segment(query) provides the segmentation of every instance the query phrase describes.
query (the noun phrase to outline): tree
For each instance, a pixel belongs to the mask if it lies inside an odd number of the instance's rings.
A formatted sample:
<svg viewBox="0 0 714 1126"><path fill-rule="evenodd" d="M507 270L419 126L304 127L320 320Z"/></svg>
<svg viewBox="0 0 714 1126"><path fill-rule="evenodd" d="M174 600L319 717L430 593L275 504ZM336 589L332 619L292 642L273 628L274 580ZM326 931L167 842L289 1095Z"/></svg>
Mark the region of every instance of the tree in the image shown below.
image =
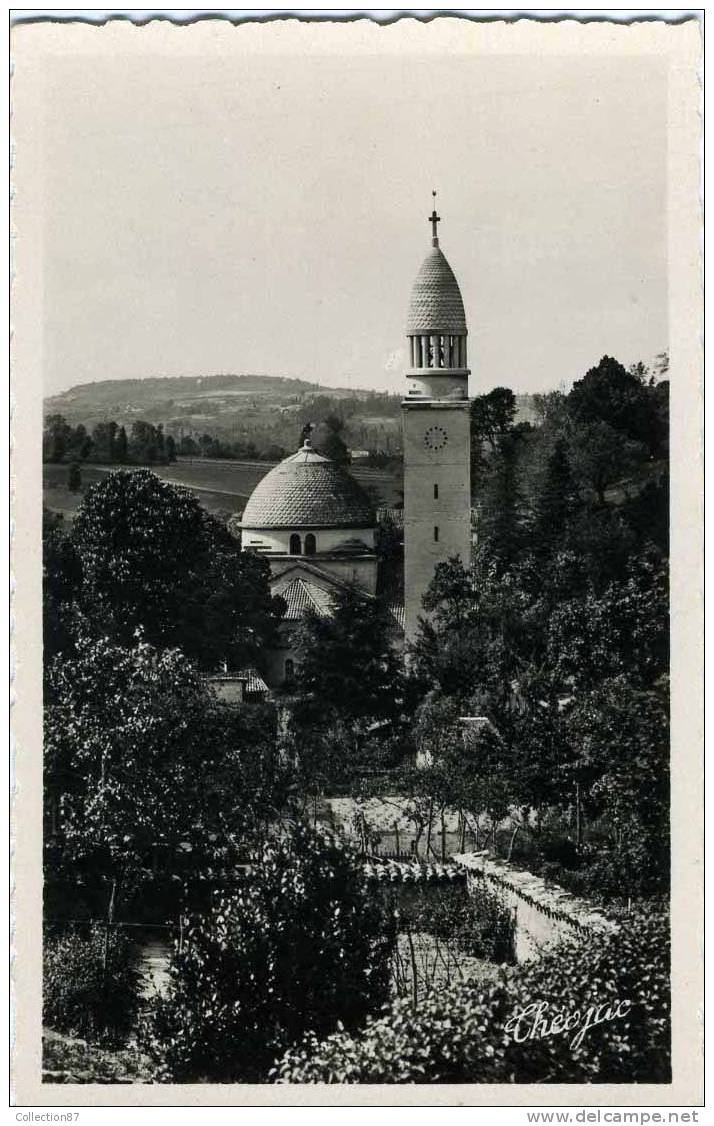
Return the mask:
<svg viewBox="0 0 714 1126"><path fill-rule="evenodd" d="M478 526L478 542L487 546L492 558L498 561L499 566L507 566L517 560L526 543L527 531L527 511L519 485L518 462L522 434L514 431L504 434L499 440L497 451L489 461L487 480L480 492L480 516Z"/></svg>
<svg viewBox="0 0 714 1126"><path fill-rule="evenodd" d="M517 406L515 395L509 388L497 387L490 392L476 397L472 400L470 409L472 442L476 445L486 442L492 452L496 452L502 439L513 427Z"/></svg>
<svg viewBox="0 0 714 1126"><path fill-rule="evenodd" d="M536 551L552 551L561 546L574 508L574 488L566 443L564 438L560 437L556 440L546 466L543 482L535 505L534 536Z"/></svg>
<svg viewBox="0 0 714 1126"><path fill-rule="evenodd" d="M130 445L132 454L135 460L140 463L148 462L153 463L158 460L158 445L157 430L151 423L141 420L137 420L132 424Z"/></svg>
<svg viewBox="0 0 714 1126"><path fill-rule="evenodd" d="M596 420L582 425L578 431L577 440L571 443L571 464L582 485L593 492L601 508L606 502L606 490L612 485L633 472L646 458L646 449L641 443L629 440L608 423L602 420Z"/></svg>
<svg viewBox="0 0 714 1126"><path fill-rule="evenodd" d="M61 462L71 442L72 436L72 429L61 414L51 414L46 417L45 421L43 439L43 458L51 462Z"/></svg>
<svg viewBox="0 0 714 1126"><path fill-rule="evenodd" d="M204 668L215 668L225 660L233 667L254 663L271 640L282 610L282 600L272 598L268 587L269 565L254 553L243 553L224 525L210 516L188 490L168 484L147 470L114 472L88 490L73 524L71 539L81 566L80 604L94 630L108 634L122 644L130 644L138 628L143 629L146 640L161 647L179 646L189 655L195 656Z"/></svg>
<svg viewBox="0 0 714 1126"><path fill-rule="evenodd" d="M632 688L650 688L667 671L669 655L669 587L668 567L654 551L631 561L626 578L612 582L599 594L591 588L573 597L560 600L549 613L545 633L548 662L563 689L580 692L592 689L602 681L625 675Z"/></svg>
<svg viewBox="0 0 714 1126"><path fill-rule="evenodd" d="M167 1077L175 1081L262 1082L278 1054L297 1044L308 1031L323 1036L343 1027L355 1030L389 998L389 961L394 943L394 926L367 885L358 857L328 835L314 835L297 824L288 837L270 842L252 859L251 871L232 892L218 896L207 917L196 919L174 952L168 993L154 1003L152 1047L163 1061Z"/></svg>
<svg viewBox="0 0 714 1126"><path fill-rule="evenodd" d="M596 367L589 370L583 379L575 382L568 398L568 409L574 419L586 426L605 424L620 435L645 447L652 457L657 456L664 434L653 388L646 383L646 368L636 365L628 372L621 363L605 355Z"/></svg>
<svg viewBox="0 0 714 1126"><path fill-rule="evenodd" d="M77 597L81 573L80 563L75 552L62 515L43 508L43 648L45 664L58 652L72 649L76 625L75 618Z"/></svg>
<svg viewBox="0 0 714 1126"><path fill-rule="evenodd" d="M80 423L75 427L72 439L72 449L76 457L85 462L92 448L93 443L86 430L85 426Z"/></svg>
<svg viewBox="0 0 714 1126"><path fill-rule="evenodd" d="M357 586L351 585L339 589L333 596L331 614L323 616L313 610L306 613L294 639L299 656L296 688L299 698L298 714L321 723L330 712L354 723L363 730L375 720L392 720L399 716L402 699L402 678L400 658L394 646L395 625L382 601L366 595Z"/></svg>
<svg viewBox="0 0 714 1126"><path fill-rule="evenodd" d="M190 435L183 435L180 440L179 445L179 452L181 456L188 457L196 457L199 453L199 446Z"/></svg>
<svg viewBox="0 0 714 1126"><path fill-rule="evenodd" d="M76 461L72 461L69 467L68 476L68 489L73 492L77 492L81 490L82 482L81 470L79 465Z"/></svg>
<svg viewBox="0 0 714 1126"><path fill-rule="evenodd" d="M220 707L196 667L177 650L159 651L141 641L126 649L106 641L85 638L72 656L56 656L48 667L44 749L48 879L67 880L70 898L78 885L106 910L109 922L147 876L157 846L172 858L185 857L184 876L197 880L211 868L234 864L246 836L265 820L274 819L282 804L280 772L273 739L264 724Z"/></svg>
<svg viewBox="0 0 714 1126"><path fill-rule="evenodd" d="M324 424L326 434L321 443L321 449L325 456L342 465L347 465L349 461L349 451L342 437L345 427L344 419L333 413L325 417Z"/></svg>
<svg viewBox="0 0 714 1126"><path fill-rule="evenodd" d="M171 463L176 461L176 446L175 441L172 435L168 435L166 439L166 457L168 462Z"/></svg>
<svg viewBox="0 0 714 1126"><path fill-rule="evenodd" d="M119 429L116 441L116 458L119 464L122 465L126 463L128 459L128 440L125 427L122 425Z"/></svg>
<svg viewBox="0 0 714 1126"><path fill-rule="evenodd" d="M591 859L598 869L597 886L602 893L619 896L648 895L667 893L669 880L669 741L668 678L661 678L653 687L644 690L632 684L625 674L601 682L590 692L579 695L568 719L572 743L579 750L572 769L573 778L580 784L586 811L592 819L599 818L607 834L607 846Z"/></svg>

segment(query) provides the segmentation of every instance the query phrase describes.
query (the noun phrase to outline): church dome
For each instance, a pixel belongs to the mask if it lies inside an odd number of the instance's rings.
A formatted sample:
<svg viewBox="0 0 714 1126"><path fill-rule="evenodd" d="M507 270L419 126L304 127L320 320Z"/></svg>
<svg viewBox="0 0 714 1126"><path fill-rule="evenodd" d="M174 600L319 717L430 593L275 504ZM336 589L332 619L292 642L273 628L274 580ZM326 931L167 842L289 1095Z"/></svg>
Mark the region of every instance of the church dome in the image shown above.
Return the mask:
<svg viewBox="0 0 714 1126"><path fill-rule="evenodd" d="M407 318L407 335L426 333L437 333L466 334L467 330L463 301L457 280L445 256L439 247L435 244L425 258L413 284Z"/></svg>
<svg viewBox="0 0 714 1126"><path fill-rule="evenodd" d="M275 466L262 478L247 501L240 523L243 529L337 528L369 528L375 525L375 516L369 497L349 473L334 461L320 454L306 441L301 449Z"/></svg>

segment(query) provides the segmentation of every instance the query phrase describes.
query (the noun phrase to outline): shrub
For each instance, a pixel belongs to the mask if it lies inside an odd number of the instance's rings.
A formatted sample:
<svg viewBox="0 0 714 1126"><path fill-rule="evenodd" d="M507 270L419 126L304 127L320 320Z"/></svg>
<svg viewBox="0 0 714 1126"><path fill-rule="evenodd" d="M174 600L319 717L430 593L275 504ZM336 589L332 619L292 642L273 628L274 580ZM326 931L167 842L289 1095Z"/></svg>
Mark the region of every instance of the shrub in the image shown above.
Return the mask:
<svg viewBox="0 0 714 1126"><path fill-rule="evenodd" d="M641 913L630 915L615 934L563 945L538 961L502 975L501 980L489 988L462 982L425 998L415 1009L405 998L394 1003L387 1015L370 1021L359 1037L340 1031L321 1043L312 1035L296 1050L287 1052L270 1075L276 1082L385 1083L666 1082L670 1080L668 927L665 916ZM518 1026L514 1020L529 1006L540 1004L549 1022L557 1012L579 1022L568 1030L542 1037L530 1034L536 1016L530 1015ZM607 1020L605 1006L613 1012L624 1002L619 1016Z"/></svg>
<svg viewBox="0 0 714 1126"><path fill-rule="evenodd" d="M122 1041L132 1029L139 1005L139 989L142 978L136 963L136 952L132 943L117 928L106 929L102 924L91 924L83 935L76 926L61 933L46 932L43 949L43 1024L57 1031L99 1040Z"/></svg>
<svg viewBox="0 0 714 1126"><path fill-rule="evenodd" d="M498 964L515 962L513 913L506 907L498 895L485 886L475 886L469 894L462 886L442 885L436 888L421 885L407 893L389 890L394 906L398 905L400 927L417 932L427 932L457 951L471 957L487 959Z"/></svg>
<svg viewBox="0 0 714 1126"><path fill-rule="evenodd" d="M161 1062L164 1078L176 1081L261 1081L274 1058L309 1032L320 1038L335 1030L340 1022L354 1030L389 998L389 963L394 943L394 925L371 894L357 856L326 834L314 834L298 825L287 839L269 843L232 894L217 895L209 914L190 925L181 948L174 951L167 994L155 1000L144 1037L151 1051Z"/></svg>

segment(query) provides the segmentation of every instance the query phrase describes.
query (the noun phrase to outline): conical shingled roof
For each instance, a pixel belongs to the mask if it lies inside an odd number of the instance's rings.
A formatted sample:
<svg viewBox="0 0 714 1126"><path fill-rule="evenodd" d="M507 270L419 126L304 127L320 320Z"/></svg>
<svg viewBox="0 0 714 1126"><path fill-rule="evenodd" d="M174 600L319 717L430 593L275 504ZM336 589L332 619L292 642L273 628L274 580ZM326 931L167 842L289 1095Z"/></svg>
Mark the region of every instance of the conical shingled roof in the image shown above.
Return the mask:
<svg viewBox="0 0 714 1126"><path fill-rule="evenodd" d="M243 529L341 528L369 528L375 525L375 515L368 496L347 471L333 461L319 454L306 442L302 448L269 471L258 484L248 500L240 522Z"/></svg>
<svg viewBox="0 0 714 1126"><path fill-rule="evenodd" d="M442 333L467 334L464 306L457 280L445 256L438 246L434 246L424 260L413 285L407 317L407 335L425 333Z"/></svg>

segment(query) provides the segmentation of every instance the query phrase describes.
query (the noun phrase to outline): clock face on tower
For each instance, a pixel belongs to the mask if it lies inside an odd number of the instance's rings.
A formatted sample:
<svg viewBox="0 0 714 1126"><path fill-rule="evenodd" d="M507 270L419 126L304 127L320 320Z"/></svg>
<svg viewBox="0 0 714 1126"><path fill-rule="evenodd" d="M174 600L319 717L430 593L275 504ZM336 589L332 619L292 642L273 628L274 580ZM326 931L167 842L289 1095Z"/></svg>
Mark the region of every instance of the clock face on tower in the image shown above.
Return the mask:
<svg viewBox="0 0 714 1126"><path fill-rule="evenodd" d="M424 443L427 449L434 450L440 450L444 448L448 440L448 435L445 429L441 426L435 426L428 427L424 435Z"/></svg>

